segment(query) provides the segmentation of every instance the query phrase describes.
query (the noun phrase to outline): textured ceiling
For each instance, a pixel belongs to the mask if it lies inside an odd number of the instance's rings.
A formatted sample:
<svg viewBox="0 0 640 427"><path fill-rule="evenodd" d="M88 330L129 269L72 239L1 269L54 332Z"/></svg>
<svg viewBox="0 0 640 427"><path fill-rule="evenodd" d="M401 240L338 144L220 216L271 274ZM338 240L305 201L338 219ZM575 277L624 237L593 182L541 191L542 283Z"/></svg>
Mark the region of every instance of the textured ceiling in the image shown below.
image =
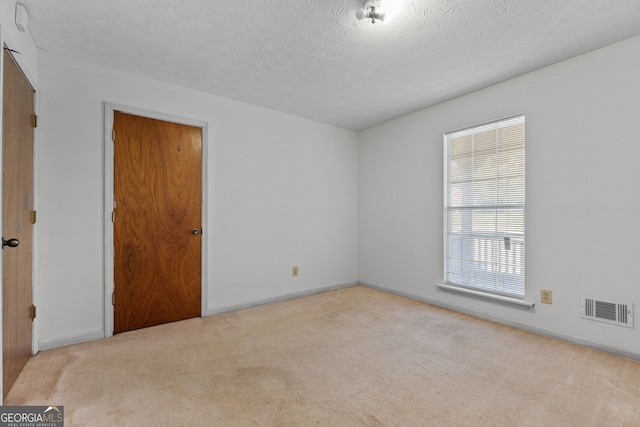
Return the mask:
<svg viewBox="0 0 640 427"><path fill-rule="evenodd" d="M357 20L354 13L363 3L358 0L19 0L29 12L29 27L37 46L43 49L109 67L143 75L237 100L352 129L359 130L621 40L640 34L640 0L383 0L382 6L397 6L401 9L388 24Z"/></svg>

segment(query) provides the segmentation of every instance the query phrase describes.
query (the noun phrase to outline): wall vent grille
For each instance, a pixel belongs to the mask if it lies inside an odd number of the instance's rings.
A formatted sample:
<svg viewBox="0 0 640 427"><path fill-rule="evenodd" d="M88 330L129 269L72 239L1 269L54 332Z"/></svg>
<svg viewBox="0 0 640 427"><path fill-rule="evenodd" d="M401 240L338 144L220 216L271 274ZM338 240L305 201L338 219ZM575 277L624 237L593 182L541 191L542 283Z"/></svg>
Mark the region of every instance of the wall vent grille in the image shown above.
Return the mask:
<svg viewBox="0 0 640 427"><path fill-rule="evenodd" d="M599 321L618 325L633 328L633 303L592 297L582 297L581 306L581 317L587 319Z"/></svg>

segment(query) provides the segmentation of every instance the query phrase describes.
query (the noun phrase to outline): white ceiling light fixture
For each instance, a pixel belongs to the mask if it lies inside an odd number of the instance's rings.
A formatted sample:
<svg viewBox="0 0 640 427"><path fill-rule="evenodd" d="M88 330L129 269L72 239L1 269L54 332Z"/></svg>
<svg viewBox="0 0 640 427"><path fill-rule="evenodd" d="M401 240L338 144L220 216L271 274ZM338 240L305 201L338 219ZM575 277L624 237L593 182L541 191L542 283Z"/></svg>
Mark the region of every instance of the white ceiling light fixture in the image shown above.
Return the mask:
<svg viewBox="0 0 640 427"><path fill-rule="evenodd" d="M18 3L15 10L15 23L17 27L20 32L26 32L27 27L28 23L28 15L26 9L23 5Z"/></svg>
<svg viewBox="0 0 640 427"><path fill-rule="evenodd" d="M366 19L370 19L373 24L378 20L384 22L386 15L385 11L380 11L381 0L365 0L364 3L363 8L358 9L356 12L356 16L358 20Z"/></svg>

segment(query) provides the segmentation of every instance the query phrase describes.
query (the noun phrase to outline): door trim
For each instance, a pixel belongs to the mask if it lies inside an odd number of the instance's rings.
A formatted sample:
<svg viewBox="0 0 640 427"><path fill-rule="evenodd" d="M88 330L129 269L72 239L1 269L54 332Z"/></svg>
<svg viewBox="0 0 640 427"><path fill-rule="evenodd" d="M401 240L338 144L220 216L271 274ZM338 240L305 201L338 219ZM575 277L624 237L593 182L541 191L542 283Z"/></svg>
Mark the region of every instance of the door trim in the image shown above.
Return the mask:
<svg viewBox="0 0 640 427"><path fill-rule="evenodd" d="M169 114L156 112L128 106L105 102L104 107L105 118L104 125L104 213L103 221L104 225L104 325L105 337L113 336L114 324L114 309L112 303L112 295L114 291L114 230L112 219L114 196L114 144L112 138L112 132L114 121L114 111L120 111L124 113L202 128L202 181L201 185L202 191L202 227L203 231L201 238L201 317L207 316L208 310L208 271L207 254L209 230L207 212L207 182L208 170L207 166L208 152L208 122L186 118Z"/></svg>

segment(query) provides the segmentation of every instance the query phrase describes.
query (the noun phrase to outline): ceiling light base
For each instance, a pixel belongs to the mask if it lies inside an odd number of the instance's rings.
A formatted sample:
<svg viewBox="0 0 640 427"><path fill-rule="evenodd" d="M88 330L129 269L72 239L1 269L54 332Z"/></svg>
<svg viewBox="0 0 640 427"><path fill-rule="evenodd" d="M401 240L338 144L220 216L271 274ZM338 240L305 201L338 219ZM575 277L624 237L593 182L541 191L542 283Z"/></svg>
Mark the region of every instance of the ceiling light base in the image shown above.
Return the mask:
<svg viewBox="0 0 640 427"><path fill-rule="evenodd" d="M377 10L381 5L381 0L366 0L363 5L364 9L370 9L371 7L375 7Z"/></svg>
<svg viewBox="0 0 640 427"><path fill-rule="evenodd" d="M16 4L15 15L15 23L17 27L20 32L26 32L27 27L28 23L28 15L25 7L20 4Z"/></svg>
<svg viewBox="0 0 640 427"><path fill-rule="evenodd" d="M359 20L366 19L370 19L373 24L377 21L375 20L384 21L386 15L385 12L380 12L379 9L381 4L381 0L364 0L363 8L356 10L356 18Z"/></svg>

